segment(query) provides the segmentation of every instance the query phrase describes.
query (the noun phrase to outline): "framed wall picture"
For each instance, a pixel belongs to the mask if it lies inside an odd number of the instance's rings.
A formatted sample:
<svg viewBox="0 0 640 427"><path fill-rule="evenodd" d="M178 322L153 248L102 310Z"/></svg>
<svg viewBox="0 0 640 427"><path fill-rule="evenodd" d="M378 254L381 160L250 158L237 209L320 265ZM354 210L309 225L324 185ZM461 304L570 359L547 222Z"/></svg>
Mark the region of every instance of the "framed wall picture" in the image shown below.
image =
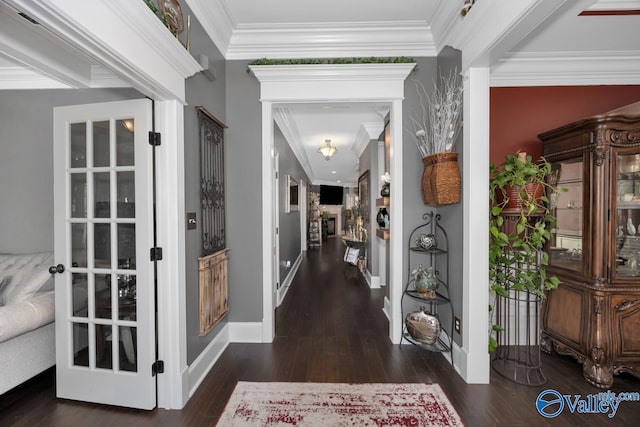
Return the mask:
<svg viewBox="0 0 640 427"><path fill-rule="evenodd" d="M360 209L363 220L368 225L369 211L369 200L370 196L369 181L369 169L359 176L358 181L358 196L360 205Z"/></svg>
<svg viewBox="0 0 640 427"><path fill-rule="evenodd" d="M299 184L291 175L287 175L287 186L286 203L285 210L287 213L297 211L299 210Z"/></svg>

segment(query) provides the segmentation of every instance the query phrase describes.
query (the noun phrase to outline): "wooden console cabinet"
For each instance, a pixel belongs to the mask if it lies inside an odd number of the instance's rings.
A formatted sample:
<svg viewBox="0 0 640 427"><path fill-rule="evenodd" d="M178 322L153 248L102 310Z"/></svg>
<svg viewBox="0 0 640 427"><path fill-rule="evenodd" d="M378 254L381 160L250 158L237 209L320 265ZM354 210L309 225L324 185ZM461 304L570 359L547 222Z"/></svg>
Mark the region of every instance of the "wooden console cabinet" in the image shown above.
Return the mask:
<svg viewBox="0 0 640 427"><path fill-rule="evenodd" d="M626 372L640 378L640 102L612 112L575 122L539 135L544 144L544 156L552 165L551 181L556 181L559 187L567 190L550 195L550 203L558 220L548 247L549 261L548 273L557 275L562 282L559 288L550 292L543 306L542 327L542 350L573 356L583 365L583 375L588 382L600 388L609 388L613 382L613 375Z"/></svg>

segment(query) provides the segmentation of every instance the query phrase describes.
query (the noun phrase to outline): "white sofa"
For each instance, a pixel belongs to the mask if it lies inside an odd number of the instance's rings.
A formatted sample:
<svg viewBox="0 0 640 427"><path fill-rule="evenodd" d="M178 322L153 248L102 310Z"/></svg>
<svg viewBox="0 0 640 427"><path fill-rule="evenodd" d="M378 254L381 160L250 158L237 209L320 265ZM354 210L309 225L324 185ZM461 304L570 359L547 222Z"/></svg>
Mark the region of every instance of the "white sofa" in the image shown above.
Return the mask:
<svg viewBox="0 0 640 427"><path fill-rule="evenodd" d="M55 340L54 319L55 309L53 276L47 270L54 262L52 252L26 254L0 254L0 395L55 364Z"/></svg>

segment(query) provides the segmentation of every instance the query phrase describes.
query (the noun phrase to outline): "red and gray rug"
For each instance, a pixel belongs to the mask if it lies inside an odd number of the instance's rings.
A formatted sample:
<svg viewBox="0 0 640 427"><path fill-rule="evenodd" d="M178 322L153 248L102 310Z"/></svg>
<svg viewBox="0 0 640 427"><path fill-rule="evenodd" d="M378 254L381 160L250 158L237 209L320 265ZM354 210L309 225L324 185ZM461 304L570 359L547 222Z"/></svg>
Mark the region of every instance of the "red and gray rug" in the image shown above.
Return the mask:
<svg viewBox="0 0 640 427"><path fill-rule="evenodd" d="M247 426L352 426L356 427L367 426L463 426L462 422L438 384L382 384L279 383L239 382L230 398L218 423L218 427Z"/></svg>

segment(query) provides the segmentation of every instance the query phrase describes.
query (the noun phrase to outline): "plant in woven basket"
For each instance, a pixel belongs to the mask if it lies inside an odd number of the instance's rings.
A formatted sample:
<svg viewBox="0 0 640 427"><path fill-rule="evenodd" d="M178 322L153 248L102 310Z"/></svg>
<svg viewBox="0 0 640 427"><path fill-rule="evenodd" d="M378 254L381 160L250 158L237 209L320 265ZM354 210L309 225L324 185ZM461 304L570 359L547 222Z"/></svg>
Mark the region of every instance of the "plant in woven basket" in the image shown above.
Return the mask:
<svg viewBox="0 0 640 427"><path fill-rule="evenodd" d="M558 286L559 280L556 276L547 274L548 254L543 251L545 244L551 237L551 229L556 225L556 219L551 210L548 196L557 193L551 166L544 158L538 163L533 163L532 158L523 152L508 156L500 167L491 164L490 190L489 257L489 278L491 291L498 297L508 298L510 291L521 291L528 292L540 298L544 298L545 292ZM499 325L492 325L490 337L489 350L493 351L497 345L494 333L503 331ZM489 308L492 313L494 308L492 303Z"/></svg>

